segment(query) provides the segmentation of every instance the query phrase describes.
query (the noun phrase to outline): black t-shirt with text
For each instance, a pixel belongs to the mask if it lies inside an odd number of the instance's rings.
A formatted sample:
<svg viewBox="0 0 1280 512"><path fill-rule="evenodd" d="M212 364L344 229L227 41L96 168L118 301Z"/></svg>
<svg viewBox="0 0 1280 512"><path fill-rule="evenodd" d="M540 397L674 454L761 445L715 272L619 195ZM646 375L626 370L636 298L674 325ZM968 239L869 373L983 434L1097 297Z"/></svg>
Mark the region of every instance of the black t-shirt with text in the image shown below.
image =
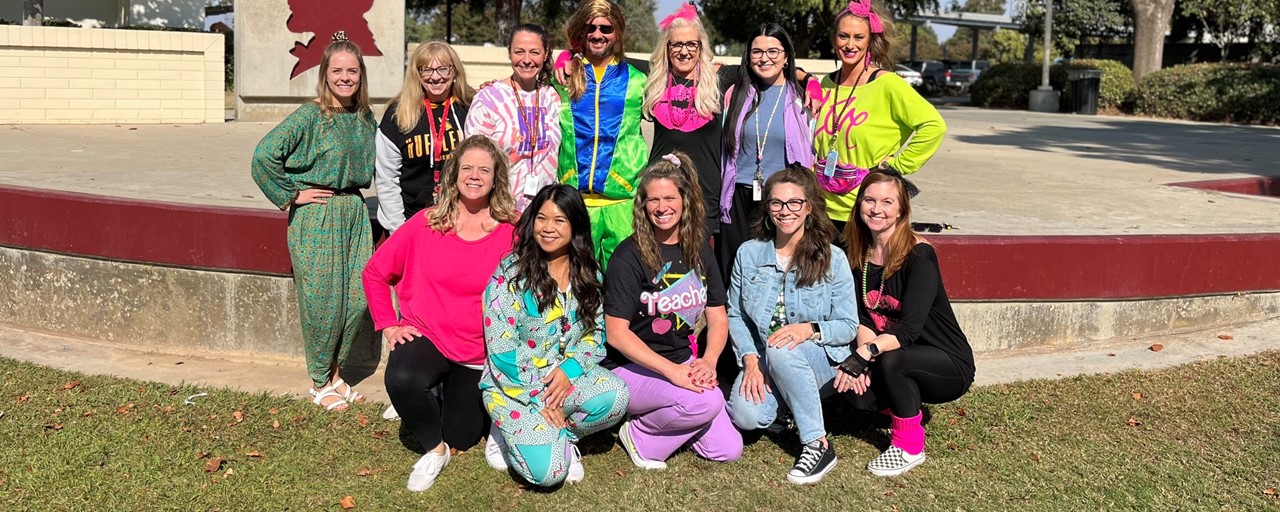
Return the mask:
<svg viewBox="0 0 1280 512"><path fill-rule="evenodd" d="M401 133L394 116L398 103L392 100L378 129L399 149L401 159L400 192L404 203L405 219L410 218L419 211L433 205L438 192L440 175L446 162L462 139L468 107L455 101L450 103L447 122L443 128L440 159L435 158L431 129L433 120L437 133L441 132L441 120L445 113L443 104L431 103L431 112L427 112L425 108L416 126L409 133Z"/></svg>

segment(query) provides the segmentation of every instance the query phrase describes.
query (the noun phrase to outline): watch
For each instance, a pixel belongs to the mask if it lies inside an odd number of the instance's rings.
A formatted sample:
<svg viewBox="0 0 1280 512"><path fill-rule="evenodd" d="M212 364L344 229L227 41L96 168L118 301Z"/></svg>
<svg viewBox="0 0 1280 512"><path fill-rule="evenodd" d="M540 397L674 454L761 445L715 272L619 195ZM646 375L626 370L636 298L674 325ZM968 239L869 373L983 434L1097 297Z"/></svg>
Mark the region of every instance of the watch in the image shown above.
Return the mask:
<svg viewBox="0 0 1280 512"><path fill-rule="evenodd" d="M819 322L809 322L810 325L814 333L811 339L821 339L822 332L821 331Z"/></svg>
<svg viewBox="0 0 1280 512"><path fill-rule="evenodd" d="M878 347L875 343L871 343L867 345L867 347L869 352L872 358L879 356L880 351Z"/></svg>

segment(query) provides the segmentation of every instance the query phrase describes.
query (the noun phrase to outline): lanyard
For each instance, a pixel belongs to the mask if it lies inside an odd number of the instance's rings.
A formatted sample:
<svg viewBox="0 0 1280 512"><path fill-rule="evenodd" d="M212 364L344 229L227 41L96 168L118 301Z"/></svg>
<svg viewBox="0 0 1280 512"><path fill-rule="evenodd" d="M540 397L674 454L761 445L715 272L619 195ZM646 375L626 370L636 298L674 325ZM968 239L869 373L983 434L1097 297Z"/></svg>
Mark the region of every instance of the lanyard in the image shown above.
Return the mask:
<svg viewBox="0 0 1280 512"><path fill-rule="evenodd" d="M869 66L864 66L858 75L851 87L850 97L846 100L846 104L841 109L838 115L836 115L836 108L839 103L838 94L841 81L842 70L837 70L837 79L833 93L833 98L834 102L830 114L833 115L831 122L831 136L830 149L834 152L837 135L837 130L841 121L851 105L856 101L855 90Z"/></svg>
<svg viewBox="0 0 1280 512"><path fill-rule="evenodd" d="M759 118L758 111L755 117L756 139L757 144L756 151L756 170L755 179L758 181L763 181L761 166L764 154L764 149L767 142L768 135L778 107L782 99L786 92L784 84L784 89L779 92L774 104L762 139L759 127ZM763 100L763 92L761 95Z"/></svg>
<svg viewBox="0 0 1280 512"><path fill-rule="evenodd" d="M511 83L517 102L518 131L517 142L522 144L528 139L530 146L528 156L531 168L533 155L537 148L538 140L538 134L542 124L542 118L540 110L540 90L535 87L533 109L526 115L525 107L521 94L521 90L517 83L512 78ZM518 155L520 146L517 146ZM533 123L537 120L537 126Z"/></svg>
<svg viewBox="0 0 1280 512"><path fill-rule="evenodd" d="M424 104L429 124L429 130L431 137L433 163L441 160L444 144L444 135L448 125L448 118L452 101L452 97L444 102L439 131L437 133L435 120L432 114L430 101L424 98Z"/></svg>

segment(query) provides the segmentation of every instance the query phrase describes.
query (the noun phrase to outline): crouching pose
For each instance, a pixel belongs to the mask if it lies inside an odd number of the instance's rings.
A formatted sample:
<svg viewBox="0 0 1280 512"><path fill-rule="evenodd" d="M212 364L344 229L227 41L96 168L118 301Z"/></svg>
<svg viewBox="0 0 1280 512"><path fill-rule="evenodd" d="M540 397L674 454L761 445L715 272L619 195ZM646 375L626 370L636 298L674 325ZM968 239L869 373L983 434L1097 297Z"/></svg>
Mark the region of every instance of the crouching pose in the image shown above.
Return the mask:
<svg viewBox="0 0 1280 512"><path fill-rule="evenodd" d="M734 384L728 406L730 416L738 427L747 430L767 428L777 420L781 402L791 409L803 448L787 480L797 484L816 483L837 464L836 454L826 434L821 400L834 392L835 365L849 356L857 325L853 280L846 256L830 244L836 232L826 215L823 198L813 173L800 165L772 174L764 184L765 214L756 220L756 238L743 244L738 250L729 287L729 326L738 360L743 370Z"/></svg>
<svg viewBox="0 0 1280 512"><path fill-rule="evenodd" d="M580 194L568 184L544 187L533 198L517 225L518 238L512 254L504 259L488 283L483 300L487 359L480 385L483 402L494 424L485 450L488 463L497 469L512 468L520 477L537 486L552 486L562 482L577 483L585 477L577 440L618 423L627 408L629 392L621 379L598 365L605 354L600 268L595 260L587 209Z"/></svg>
<svg viewBox="0 0 1280 512"><path fill-rule="evenodd" d="M957 321L944 288L935 251L926 241L910 230L909 183L898 174L875 171L864 180L855 202L858 213L846 227L850 261L854 269L860 322L856 350L840 367L836 390L851 389L860 394L870 388L882 412L892 413L891 446L868 465L868 471L880 476L894 476L903 473L924 461L925 432L921 424L921 403L943 403L955 400L967 392L976 374L972 350Z"/></svg>

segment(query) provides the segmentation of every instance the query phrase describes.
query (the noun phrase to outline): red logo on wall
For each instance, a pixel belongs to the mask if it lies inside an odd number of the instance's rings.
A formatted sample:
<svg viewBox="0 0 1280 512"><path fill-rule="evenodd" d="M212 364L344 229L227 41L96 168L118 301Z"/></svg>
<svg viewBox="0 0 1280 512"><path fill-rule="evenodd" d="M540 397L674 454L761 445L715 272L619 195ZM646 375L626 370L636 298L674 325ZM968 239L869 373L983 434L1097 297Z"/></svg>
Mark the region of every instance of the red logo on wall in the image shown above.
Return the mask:
<svg viewBox="0 0 1280 512"><path fill-rule="evenodd" d="M288 0L291 14L286 23L287 27L291 32L300 33L310 32L315 35L305 43L295 41L294 46L290 51L298 60L291 72L290 79L308 70L319 66L325 49L336 32L345 31L350 41L358 46L364 56L382 56L381 50L377 46L372 33L363 15L371 9L374 0Z"/></svg>

